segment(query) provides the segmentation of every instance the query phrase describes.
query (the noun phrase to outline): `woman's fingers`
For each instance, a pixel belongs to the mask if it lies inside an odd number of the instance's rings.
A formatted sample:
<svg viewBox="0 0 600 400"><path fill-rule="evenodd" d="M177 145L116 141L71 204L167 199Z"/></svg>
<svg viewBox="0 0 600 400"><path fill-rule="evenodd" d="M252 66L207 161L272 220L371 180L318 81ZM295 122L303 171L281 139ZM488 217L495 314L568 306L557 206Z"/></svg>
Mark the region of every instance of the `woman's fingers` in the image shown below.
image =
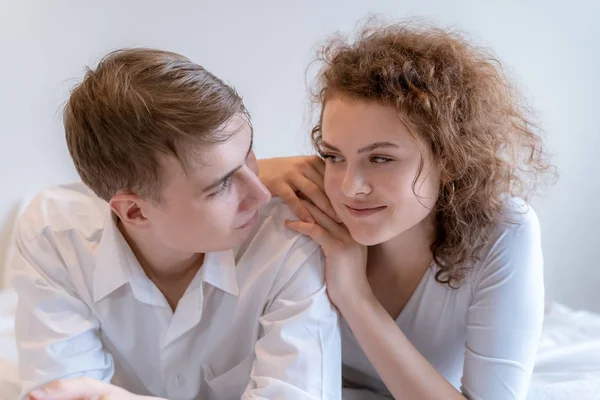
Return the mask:
<svg viewBox="0 0 600 400"><path fill-rule="evenodd" d="M300 202L300 198L308 199L332 218L338 218L324 190L324 176L325 166L323 160L315 156L302 156L300 157L289 157L258 160L259 166L259 178L274 196L280 197L300 219L309 222L313 221L309 211Z"/></svg>
<svg viewBox="0 0 600 400"><path fill-rule="evenodd" d="M313 157L308 157L307 160L313 168L317 171L318 171L321 176L324 176L325 172L325 163L321 157L317 156L311 156Z"/></svg>
<svg viewBox="0 0 600 400"><path fill-rule="evenodd" d="M305 200L301 200L304 207L310 212L314 219L316 223L322 227L327 231L338 239L345 240L349 235L349 233L345 226L341 225L331 218L321 210L313 204Z"/></svg>
<svg viewBox="0 0 600 400"><path fill-rule="evenodd" d="M322 190L324 190L324 168L321 172L318 163L312 160L313 157L304 157L301 162L296 163L295 169L294 171L296 176L298 175L306 177L316 185Z"/></svg>
<svg viewBox="0 0 600 400"><path fill-rule="evenodd" d="M334 252L350 240L351 236L345 227L335 222L315 206L308 201L302 200L303 205L309 209L315 219L316 223L309 223L301 221L286 221L286 227L300 233L308 236L320 245L326 257L334 256Z"/></svg>
<svg viewBox="0 0 600 400"><path fill-rule="evenodd" d="M300 221L286 221L285 223L286 227L301 234L308 236L313 240L320 245L326 257L331 256L330 252L337 246L337 239L323 228L317 224Z"/></svg>
<svg viewBox="0 0 600 400"><path fill-rule="evenodd" d="M281 198L283 201L298 218L306 222L315 222L311 214L308 210L303 204L300 198L293 188L288 185L284 183L279 186L275 195Z"/></svg>
<svg viewBox="0 0 600 400"><path fill-rule="evenodd" d="M337 216L325 192L317 185L312 181L303 176L299 176L293 183L299 192L307 199L315 205L326 214L332 218L336 219Z"/></svg>
<svg viewBox="0 0 600 400"><path fill-rule="evenodd" d="M330 201L325 192L324 185L325 164L323 160L319 157L315 156L308 159L307 161L313 170L318 175L314 175L312 172L307 172L307 175L311 177L311 180L317 184L320 188L325 196L324 199L316 199L312 202L319 207L323 211L332 218L338 222L341 222Z"/></svg>
<svg viewBox="0 0 600 400"><path fill-rule="evenodd" d="M286 180L290 186L294 187L296 191L301 193L303 197L309 200L332 218L337 219L337 216L324 190L324 162L318 157L304 157L301 162L297 162L295 169L287 174Z"/></svg>

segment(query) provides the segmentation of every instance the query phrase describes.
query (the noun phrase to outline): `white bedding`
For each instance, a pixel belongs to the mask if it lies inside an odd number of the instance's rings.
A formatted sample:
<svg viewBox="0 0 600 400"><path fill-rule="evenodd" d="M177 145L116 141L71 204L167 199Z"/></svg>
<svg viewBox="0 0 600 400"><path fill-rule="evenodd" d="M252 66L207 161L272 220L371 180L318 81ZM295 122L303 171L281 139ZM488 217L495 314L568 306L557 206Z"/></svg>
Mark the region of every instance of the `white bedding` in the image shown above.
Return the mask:
<svg viewBox="0 0 600 400"><path fill-rule="evenodd" d="M600 315L582 311L574 311L559 304L551 304L547 307L542 338L529 394L527 400L600 400ZM18 398L19 391L16 367L17 353L14 338L14 311L16 303L16 295L11 291L0 291L0 400L14 400ZM345 390L344 400L375 400L380 397L362 392Z"/></svg>
<svg viewBox="0 0 600 400"><path fill-rule="evenodd" d="M542 338L539 349L528 399L533 400L565 400L570 399L585 400L600 399L600 315L593 314L585 311L574 311L562 305L554 303L547 307Z"/></svg>

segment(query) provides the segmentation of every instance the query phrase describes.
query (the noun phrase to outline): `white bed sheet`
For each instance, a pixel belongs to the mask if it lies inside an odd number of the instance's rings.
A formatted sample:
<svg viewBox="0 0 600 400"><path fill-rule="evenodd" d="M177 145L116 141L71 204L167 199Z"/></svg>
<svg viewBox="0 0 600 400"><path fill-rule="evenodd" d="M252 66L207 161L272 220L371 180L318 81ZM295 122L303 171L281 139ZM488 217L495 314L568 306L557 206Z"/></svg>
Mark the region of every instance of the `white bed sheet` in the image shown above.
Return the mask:
<svg viewBox="0 0 600 400"><path fill-rule="evenodd" d="M600 316L586 311L574 311L560 304L552 303L547 307L542 337L529 393L528 400L565 400L569 399L586 400L600 400Z"/></svg>
<svg viewBox="0 0 600 400"><path fill-rule="evenodd" d="M527 400L600 400L600 315L584 311L574 311L560 304L552 303L547 306L543 332L530 390ZM17 400L19 392L17 377L17 352L14 337L14 312L16 304L16 294L12 291L0 291L0 400ZM344 400L377 400L383 398L363 391L344 390Z"/></svg>

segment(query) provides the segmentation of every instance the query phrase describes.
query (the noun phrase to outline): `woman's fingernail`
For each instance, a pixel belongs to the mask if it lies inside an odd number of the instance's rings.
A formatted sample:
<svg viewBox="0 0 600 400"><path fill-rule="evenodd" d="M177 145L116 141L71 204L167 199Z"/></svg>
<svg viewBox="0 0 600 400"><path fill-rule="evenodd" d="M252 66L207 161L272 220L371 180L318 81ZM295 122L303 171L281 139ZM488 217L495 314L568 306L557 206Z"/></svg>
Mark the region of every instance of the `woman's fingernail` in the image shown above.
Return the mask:
<svg viewBox="0 0 600 400"><path fill-rule="evenodd" d="M37 389L32 391L29 394L30 398L37 399L44 399L45 397L45 392L42 390Z"/></svg>

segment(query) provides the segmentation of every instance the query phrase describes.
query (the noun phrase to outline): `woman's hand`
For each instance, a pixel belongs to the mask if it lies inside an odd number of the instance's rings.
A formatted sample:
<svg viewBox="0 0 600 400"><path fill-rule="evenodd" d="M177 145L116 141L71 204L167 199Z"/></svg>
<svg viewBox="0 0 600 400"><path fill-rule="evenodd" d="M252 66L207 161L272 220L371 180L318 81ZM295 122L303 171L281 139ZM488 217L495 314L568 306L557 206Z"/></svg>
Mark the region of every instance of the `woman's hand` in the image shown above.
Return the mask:
<svg viewBox="0 0 600 400"><path fill-rule="evenodd" d="M159 400L158 398L135 395L119 387L100 381L85 377L81 378L58 380L49 383L41 388L30 392L28 396L29 400L151 400L149 399Z"/></svg>
<svg viewBox="0 0 600 400"><path fill-rule="evenodd" d="M345 226L336 222L323 212L306 200L301 200L302 204L312 215L317 223L312 223L300 221L287 221L286 226L290 229L308 236L321 245L326 259L326 272L327 290L331 300L341 312L346 305L351 306L352 302L356 302L372 293L366 274L367 252L366 246L361 245L354 240Z"/></svg>
<svg viewBox="0 0 600 400"><path fill-rule="evenodd" d="M309 200L331 218L338 219L324 190L324 177L325 165L322 159L316 156L299 156L295 157L274 158L258 160L259 168L259 178L273 196L280 197L300 219L306 222L314 222L313 217L308 209L301 203L301 198Z"/></svg>

